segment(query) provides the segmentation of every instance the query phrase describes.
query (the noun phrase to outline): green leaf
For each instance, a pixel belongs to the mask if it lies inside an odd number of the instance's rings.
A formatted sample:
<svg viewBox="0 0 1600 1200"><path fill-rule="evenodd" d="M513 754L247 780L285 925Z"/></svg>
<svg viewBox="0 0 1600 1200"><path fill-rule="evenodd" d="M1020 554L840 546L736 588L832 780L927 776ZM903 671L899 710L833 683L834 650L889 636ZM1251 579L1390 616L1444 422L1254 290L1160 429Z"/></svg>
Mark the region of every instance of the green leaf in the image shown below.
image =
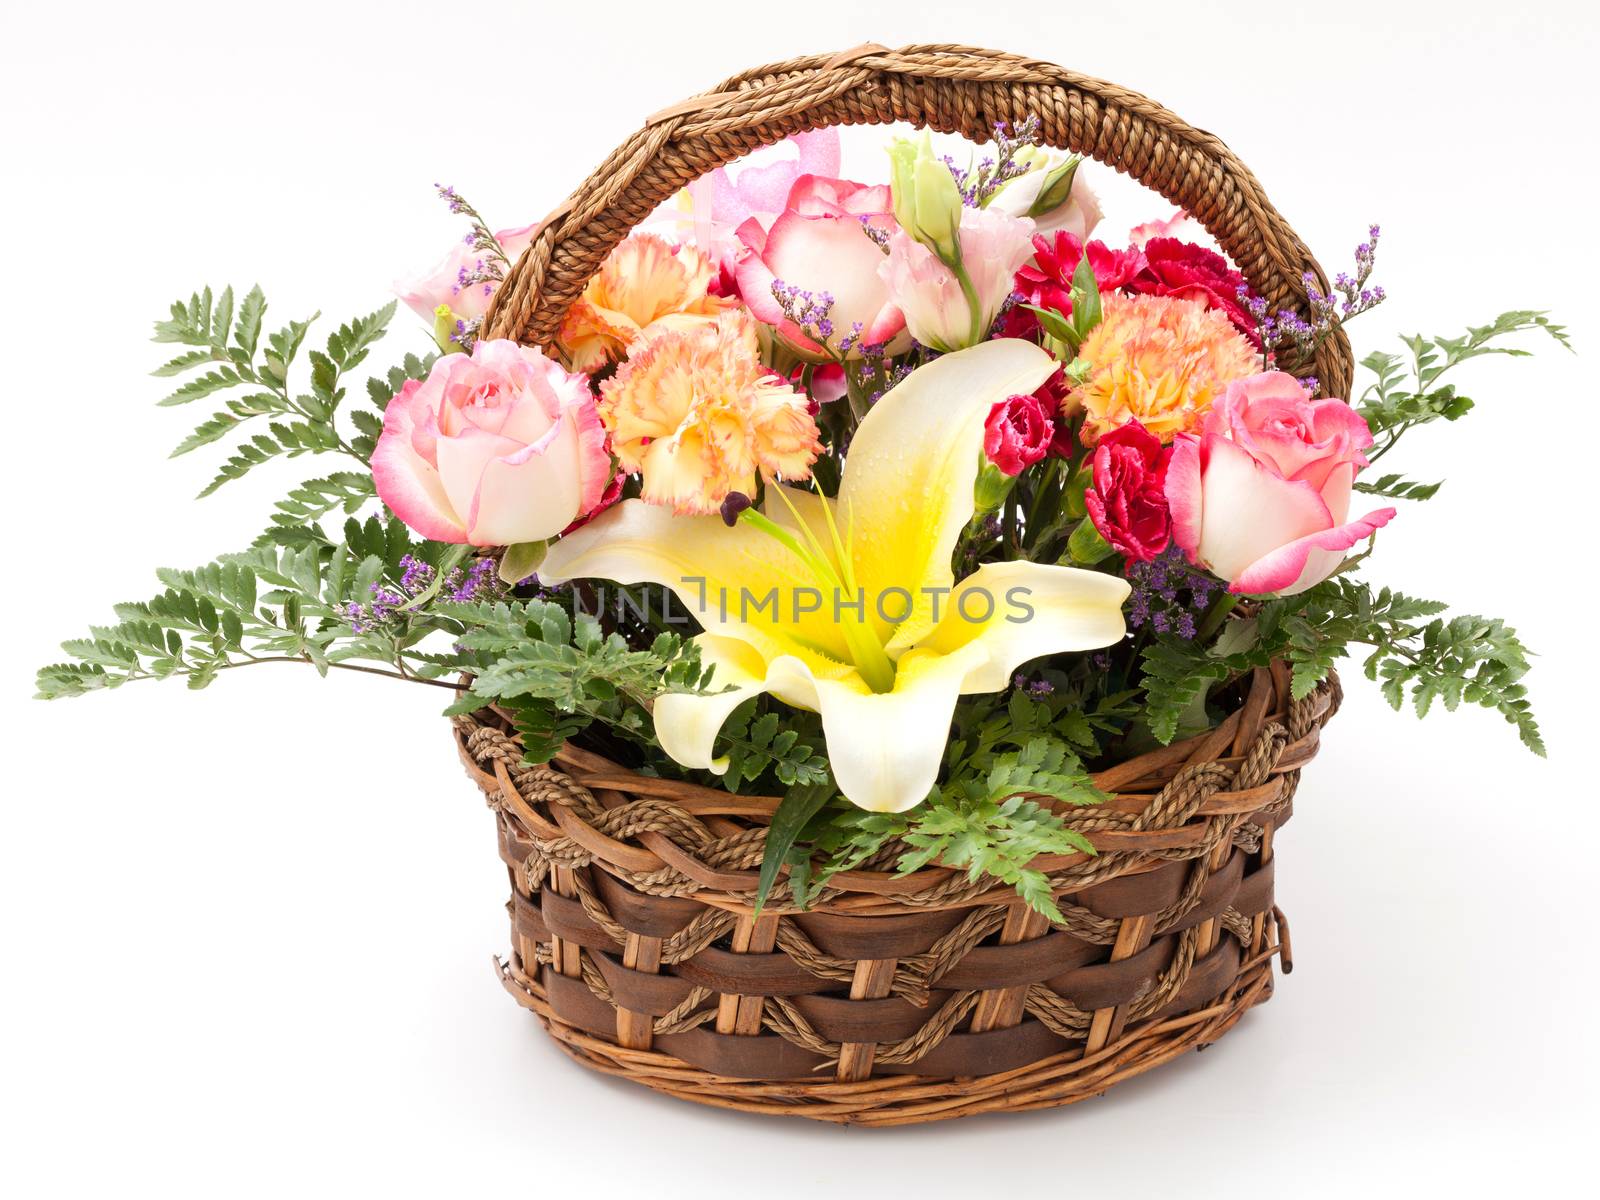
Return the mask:
<svg viewBox="0 0 1600 1200"><path fill-rule="evenodd" d="M799 834L837 792L830 779L827 783L803 784L791 789L782 800L774 814L766 839L753 912L759 914Z"/></svg>
<svg viewBox="0 0 1600 1200"><path fill-rule="evenodd" d="M499 564L498 571L499 578L508 585L514 585L533 574L543 561L548 549L548 541L538 541L518 544L506 547Z"/></svg>
<svg viewBox="0 0 1600 1200"><path fill-rule="evenodd" d="M1069 556L1074 562L1087 566L1095 565L1117 552L1102 536L1089 518L1085 517L1073 530L1068 539L1067 547Z"/></svg>
<svg viewBox="0 0 1600 1200"><path fill-rule="evenodd" d="M181 405L239 385L246 381L232 366L223 366L202 376L193 378L159 401L157 405L167 407Z"/></svg>
<svg viewBox="0 0 1600 1200"><path fill-rule="evenodd" d="M1022 304L1021 307L1035 314L1042 329L1052 337L1071 346L1076 346L1075 335L1073 328L1062 314L1031 304Z"/></svg>
<svg viewBox="0 0 1600 1200"><path fill-rule="evenodd" d="M233 333L233 342L248 359L253 358L257 350L263 318L267 306L261 288L257 285L252 287L241 305Z"/></svg>
<svg viewBox="0 0 1600 1200"><path fill-rule="evenodd" d="M1080 345L1102 318L1102 305L1097 281L1088 254L1084 253L1080 258L1071 280L1073 307L1071 322L1073 335L1072 345Z"/></svg>
<svg viewBox="0 0 1600 1200"><path fill-rule="evenodd" d="M1427 484L1409 481L1397 474L1386 474L1373 481L1357 481L1354 486L1355 491L1398 499L1425 500L1432 498L1442 486L1442 481Z"/></svg>
<svg viewBox="0 0 1600 1200"><path fill-rule="evenodd" d="M1181 718L1202 700L1209 688L1226 679L1230 673L1228 664L1209 655L1204 647L1165 636L1151 643L1141 652L1142 682L1145 694L1145 718L1154 737L1162 744L1169 744L1177 735Z"/></svg>

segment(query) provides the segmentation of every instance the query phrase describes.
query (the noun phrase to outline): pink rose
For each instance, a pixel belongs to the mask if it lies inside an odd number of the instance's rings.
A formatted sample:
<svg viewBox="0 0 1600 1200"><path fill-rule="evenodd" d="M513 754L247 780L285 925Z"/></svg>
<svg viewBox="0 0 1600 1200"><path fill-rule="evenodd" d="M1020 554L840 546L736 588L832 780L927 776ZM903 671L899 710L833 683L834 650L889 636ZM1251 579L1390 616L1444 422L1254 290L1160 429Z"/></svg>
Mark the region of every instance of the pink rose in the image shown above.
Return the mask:
<svg viewBox="0 0 1600 1200"><path fill-rule="evenodd" d="M449 307L459 321L471 321L484 315L496 284L488 281L469 284L465 280L482 269L482 254L473 248L469 237L456 243L453 249L431 270L423 275L397 282L394 289L399 298L431 327L435 325L435 311L441 304ZM514 263L531 242L538 229L537 224L498 232L495 236L510 261Z"/></svg>
<svg viewBox="0 0 1600 1200"><path fill-rule="evenodd" d="M888 257L878 256L877 269L912 336L921 344L940 351L954 351L986 340L1004 302L1011 296L1016 272L1033 252L1033 221L990 210L962 207L958 234L962 265L970 281L978 309L976 314L955 273L929 248L899 229L890 237Z"/></svg>
<svg viewBox="0 0 1600 1200"><path fill-rule="evenodd" d="M1293 595L1327 578L1342 562L1345 552L1391 520L1397 510L1383 507L1353 521L1348 519L1354 476L1367 462L1363 452L1374 441L1364 419L1341 399L1311 400L1296 378L1277 371L1234 382L1207 414L1201 435L1178 435L1164 484L1176 541L1191 560L1231 583L1233 593Z"/></svg>
<svg viewBox="0 0 1600 1200"><path fill-rule="evenodd" d="M736 174L721 167L693 181L688 188L693 216L693 240L721 266L724 280L731 283L732 269L741 245L735 231L752 217L766 229L787 206L788 197L796 182L803 176L835 177L840 169L840 136L836 128L799 133L750 157L759 161L742 161ZM790 148L795 152L792 158L785 154Z"/></svg>
<svg viewBox="0 0 1600 1200"><path fill-rule="evenodd" d="M1130 230L1129 241L1134 248L1143 249L1152 238L1173 238L1190 241L1206 235L1206 231L1186 210L1178 209L1167 219L1157 219L1137 225Z"/></svg>
<svg viewBox="0 0 1600 1200"><path fill-rule="evenodd" d="M904 327L904 317L890 301L888 288L877 272L884 254L862 228L864 222L885 231L894 227L889 186L869 187L845 180L803 175L790 191L785 208L767 230L753 217L738 228L740 246L735 271L741 298L758 320L777 328L781 335L804 353L821 353L820 339L836 350L854 354L859 346L889 343ZM790 313L801 318L804 329L783 308L774 294L775 285L791 289ZM807 292L814 307L805 310Z"/></svg>
<svg viewBox="0 0 1600 1200"><path fill-rule="evenodd" d="M1171 524L1165 489L1165 477L1171 452L1136 420L1132 420L1101 437L1093 453L1092 485L1085 493L1085 504L1093 525L1109 545L1133 562L1149 561L1165 550L1170 542Z"/></svg>
<svg viewBox="0 0 1600 1200"><path fill-rule="evenodd" d="M478 341L470 354L449 354L436 360L426 380L410 381L386 408L383 431L370 461L378 494L399 519L429 539L482 546L510 545L550 538L601 504L613 469L588 379L568 372L538 351L507 340Z"/></svg>
<svg viewBox="0 0 1600 1200"><path fill-rule="evenodd" d="M1028 467L1042 460L1050 452L1054 430L1052 418L1037 394L1017 394L995 404L985 422L984 449L986 455L1005 476L1016 476Z"/></svg>

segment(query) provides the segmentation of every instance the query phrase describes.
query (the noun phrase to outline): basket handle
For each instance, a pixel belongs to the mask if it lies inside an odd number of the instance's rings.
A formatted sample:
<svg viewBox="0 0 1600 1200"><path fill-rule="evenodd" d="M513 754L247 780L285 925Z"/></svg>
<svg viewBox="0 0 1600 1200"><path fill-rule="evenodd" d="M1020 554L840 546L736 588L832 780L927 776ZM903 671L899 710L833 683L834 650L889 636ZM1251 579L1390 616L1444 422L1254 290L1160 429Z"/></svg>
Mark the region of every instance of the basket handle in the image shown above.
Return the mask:
<svg viewBox="0 0 1600 1200"><path fill-rule="evenodd" d="M564 314L612 249L661 203L699 176L794 133L837 125L900 122L986 141L997 121L1017 123L1036 113L1044 144L1085 155L1132 177L1192 214L1220 244L1258 293L1276 307L1305 309L1304 273L1309 271L1326 292L1327 280L1313 256L1267 198L1259 182L1219 138L1186 124L1169 110L1135 92L1027 57L955 46L924 45L892 50L871 43L833 55L814 55L751 70L652 116L549 216L494 297L484 326L487 335L548 347L555 338ZM1285 368L1319 377L1326 395L1347 396L1353 373L1351 346L1338 328L1319 345L1312 362L1285 356Z"/></svg>

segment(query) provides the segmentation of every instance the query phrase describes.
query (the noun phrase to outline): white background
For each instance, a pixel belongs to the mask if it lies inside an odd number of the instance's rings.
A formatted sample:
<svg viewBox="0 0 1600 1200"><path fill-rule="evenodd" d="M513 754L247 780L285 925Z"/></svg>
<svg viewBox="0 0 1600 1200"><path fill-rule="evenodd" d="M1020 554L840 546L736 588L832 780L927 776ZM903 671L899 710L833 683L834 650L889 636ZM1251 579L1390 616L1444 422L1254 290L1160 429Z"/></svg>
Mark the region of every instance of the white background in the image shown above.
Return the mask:
<svg viewBox="0 0 1600 1200"><path fill-rule="evenodd" d="M1592 1135L1596 1057L1594 696L1596 307L1594 10L1578 4L837 3L467 4L8 5L0 39L4 174L0 482L4 489L4 831L0 838L1 1186L20 1198L137 1189L173 1196L554 1194L567 1185L594 1195L807 1194L1293 1195L1539 1189L1578 1165ZM538 219L647 114L748 65L865 41L992 44L1139 88L1230 141L1331 271L1341 268L1369 220L1385 226L1379 268L1391 302L1355 327L1361 354L1407 331L1449 332L1510 307L1548 307L1573 327L1580 351L1473 365L1460 381L1482 406L1462 425L1416 433L1394 469L1450 482L1435 503L1407 509L1382 537L1373 573L1397 587L1510 619L1543 655L1531 680L1552 753L1538 762L1493 715L1396 716L1357 678L1279 842L1279 898L1293 922L1299 970L1219 1045L1071 1110L875 1133L735 1116L669 1101L571 1066L493 980L488 957L506 946L505 887L488 813L456 762L433 696L354 676L320 682L291 668L228 676L204 694L156 684L50 706L27 700L32 669L119 600L149 595L154 565L191 566L244 543L299 463L192 504L215 459L162 460L201 412L160 410L148 322L201 282L262 283L280 319L320 308L338 318L381 305L392 278L430 264L460 232L429 187L451 181L501 227ZM403 310L379 358L426 341ZM1112 212L1108 234L1161 209Z"/></svg>

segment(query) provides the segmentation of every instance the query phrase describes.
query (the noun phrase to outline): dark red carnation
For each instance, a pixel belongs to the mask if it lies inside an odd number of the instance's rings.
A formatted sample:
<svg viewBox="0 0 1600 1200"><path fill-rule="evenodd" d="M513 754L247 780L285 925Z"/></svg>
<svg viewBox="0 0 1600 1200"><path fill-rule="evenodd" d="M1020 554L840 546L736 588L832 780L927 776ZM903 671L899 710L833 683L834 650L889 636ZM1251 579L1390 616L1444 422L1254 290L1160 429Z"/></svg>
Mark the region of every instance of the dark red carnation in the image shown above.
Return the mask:
<svg viewBox="0 0 1600 1200"><path fill-rule="evenodd" d="M1033 393L1051 419L1052 433L1047 456L1068 459L1073 456L1074 442L1069 423L1063 411L1063 406L1069 390L1064 372L1060 367Z"/></svg>
<svg viewBox="0 0 1600 1200"><path fill-rule="evenodd" d="M1028 467L1042 460L1050 451L1054 430L1052 417L1036 393L1014 395L994 405L985 423L984 449L987 456L1004 475L1015 476Z"/></svg>
<svg viewBox="0 0 1600 1200"><path fill-rule="evenodd" d="M1171 534L1171 520L1164 488L1166 469L1172 452L1136 420L1132 420L1100 438L1093 455L1092 485L1085 493L1085 504L1094 526L1108 544L1131 561L1149 561L1167 548Z"/></svg>
<svg viewBox="0 0 1600 1200"><path fill-rule="evenodd" d="M1255 324L1239 297L1239 288L1247 286L1244 277L1230 266L1220 254L1206 248L1170 237L1157 237L1145 242L1143 268L1125 284L1130 292L1201 300L1207 307L1223 311L1235 326L1256 348L1260 346Z"/></svg>

